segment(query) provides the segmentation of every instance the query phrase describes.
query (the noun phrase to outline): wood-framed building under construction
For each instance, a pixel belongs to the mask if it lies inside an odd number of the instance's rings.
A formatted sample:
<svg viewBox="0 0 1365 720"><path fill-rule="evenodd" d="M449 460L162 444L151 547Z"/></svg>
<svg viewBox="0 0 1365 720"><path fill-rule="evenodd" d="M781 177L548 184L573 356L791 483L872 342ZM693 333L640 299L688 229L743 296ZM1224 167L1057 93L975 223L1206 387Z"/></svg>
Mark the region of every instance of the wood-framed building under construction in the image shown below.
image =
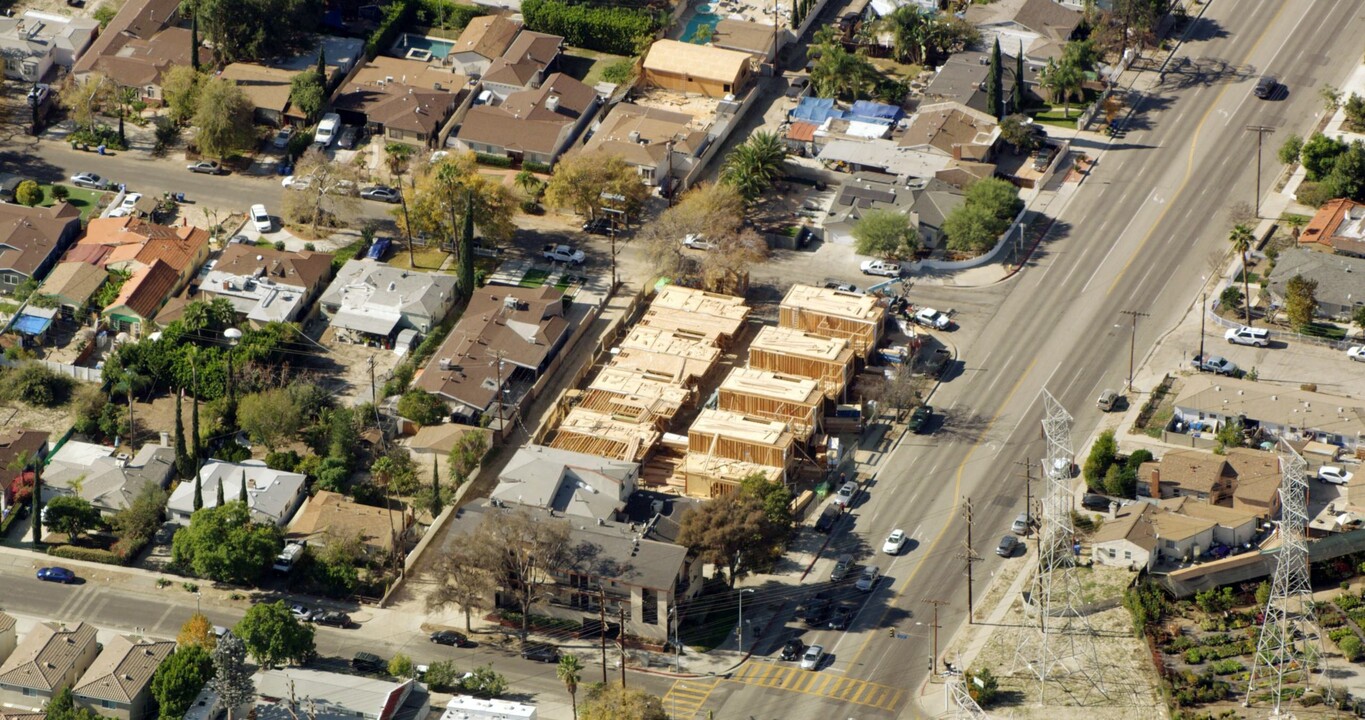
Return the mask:
<svg viewBox="0 0 1365 720"><path fill-rule="evenodd" d="M581 407L574 407L565 417L556 430L550 446L557 448L625 461L640 462L648 454L662 434L653 423L637 423L619 419Z"/></svg>
<svg viewBox="0 0 1365 720"><path fill-rule="evenodd" d="M886 319L886 310L874 296L798 284L791 287L781 303L779 317L779 326L800 330L824 337L847 340L854 353L863 358L875 350L884 332Z"/></svg>
<svg viewBox="0 0 1365 720"><path fill-rule="evenodd" d="M602 369L588 386L578 406L619 419L639 423L652 423L664 431L680 409L691 403L693 392L690 387L677 383L673 374L666 371L657 373L650 370L612 364Z"/></svg>
<svg viewBox="0 0 1365 720"><path fill-rule="evenodd" d="M761 329L750 344L748 364L751 368L816 380L826 398L839 398L853 377L855 356L847 340L824 337L790 328L769 326Z"/></svg>
<svg viewBox="0 0 1365 720"><path fill-rule="evenodd" d="M717 394L717 409L786 423L788 428L799 442L805 442L819 429L825 397L816 380L747 367L733 369L720 385Z"/></svg>
<svg viewBox="0 0 1365 720"><path fill-rule="evenodd" d="M783 481L794 460L795 438L786 423L722 410L702 409L688 431L687 456L682 466L687 494L711 497L731 491L747 476L758 472L773 481Z"/></svg>

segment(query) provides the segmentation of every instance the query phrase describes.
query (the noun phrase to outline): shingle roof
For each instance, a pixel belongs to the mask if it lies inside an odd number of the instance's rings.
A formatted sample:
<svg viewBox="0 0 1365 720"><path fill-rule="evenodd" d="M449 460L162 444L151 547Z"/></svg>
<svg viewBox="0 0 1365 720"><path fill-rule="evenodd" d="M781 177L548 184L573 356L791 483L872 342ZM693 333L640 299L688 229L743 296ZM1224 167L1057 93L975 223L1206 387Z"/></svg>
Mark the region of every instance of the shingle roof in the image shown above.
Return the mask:
<svg viewBox="0 0 1365 720"><path fill-rule="evenodd" d="M298 74L291 71L268 67L254 63L237 62L229 64L220 71L219 76L234 82L243 92L256 108L284 113L289 104L292 88L292 80Z"/></svg>
<svg viewBox="0 0 1365 720"><path fill-rule="evenodd" d="M1159 481L1161 485L1174 485L1186 491L1208 494L1213 494L1230 489L1232 478L1231 470L1227 467L1223 457L1197 450L1173 450L1168 452L1158 461L1143 463L1139 470L1140 482L1150 482L1152 470L1159 470Z"/></svg>
<svg viewBox="0 0 1365 720"><path fill-rule="evenodd" d="M44 622L34 626L6 661L0 665L0 683L7 685L49 692L56 690L83 654L93 647L96 641L96 631L94 627L82 622L73 627L54 622Z"/></svg>
<svg viewBox="0 0 1365 720"><path fill-rule="evenodd" d="M61 262L47 275L39 289L39 294L54 296L77 305L84 305L106 280L109 274L102 268L82 262Z"/></svg>
<svg viewBox="0 0 1365 720"><path fill-rule="evenodd" d="M538 89L514 92L499 106L480 105L469 110L457 134L459 140L513 150L552 154L564 140L564 132L584 114L593 110L597 100L596 92L579 81L561 73L555 73Z"/></svg>
<svg viewBox="0 0 1365 720"><path fill-rule="evenodd" d="M57 250L62 237L73 224L79 227L79 210L69 203L62 202L50 208L30 207L7 203L0 203L0 269L10 269L31 277L48 257Z"/></svg>
<svg viewBox="0 0 1365 720"><path fill-rule="evenodd" d="M988 149L999 135L998 122L989 115L958 102L946 102L922 106L913 118L899 142L904 147L931 147L953 157L955 147L976 146ZM984 151L975 153L969 151L963 155L968 157L981 156Z"/></svg>
<svg viewBox="0 0 1365 720"><path fill-rule="evenodd" d="M1066 40L1081 22L1083 15L1080 11L1064 6L1055 0L1027 0L1015 15L1014 22L1039 34L1055 40Z"/></svg>
<svg viewBox="0 0 1365 720"><path fill-rule="evenodd" d="M79 241L78 246L101 245L112 249L102 262L106 265L134 262L148 267L158 260L165 262L179 274L191 270L190 265L206 253L210 238L207 230L187 225L170 226L153 223L136 217L95 218L88 223L86 235Z"/></svg>
<svg viewBox="0 0 1365 720"><path fill-rule="evenodd" d="M109 640L102 651L73 688L73 693L79 697L123 703L130 703L149 688L153 675L160 664L175 648L175 642L128 637L120 635Z"/></svg>
<svg viewBox="0 0 1365 720"><path fill-rule="evenodd" d="M473 18L461 34L457 42L449 51L449 56L469 52L490 60L501 56L510 46L521 28L521 24L500 15L492 15Z"/></svg>
<svg viewBox="0 0 1365 720"><path fill-rule="evenodd" d="M0 436L0 470L11 473L9 469L21 455L27 454L32 457L48 442L50 435L45 431L22 428L17 428L3 432Z"/></svg>
<svg viewBox="0 0 1365 720"><path fill-rule="evenodd" d="M167 26L176 17L181 4L180 0L133 0L124 5L75 64L72 72L79 74L90 71L102 56L112 56L130 41L138 39L146 40Z"/></svg>
<svg viewBox="0 0 1365 720"><path fill-rule="evenodd" d="M5 632L14 628L17 622L15 618L0 610L0 632Z"/></svg>
<svg viewBox="0 0 1365 720"><path fill-rule="evenodd" d="M368 307L403 313L416 313L439 322L454 296L456 281L454 276L400 269L370 260L353 259L344 265L322 296L322 302L352 309Z"/></svg>
<svg viewBox="0 0 1365 720"><path fill-rule="evenodd" d="M358 537L361 543L386 552L393 546L393 532L395 519L387 508L356 503L339 494L320 489L295 516L288 526L288 537L314 539L324 543L330 538L340 539ZM405 528L410 514L404 509L400 524Z"/></svg>
<svg viewBox="0 0 1365 720"><path fill-rule="evenodd" d="M1287 285L1294 276L1299 275L1317 282L1315 297L1319 303L1348 308L1365 301L1365 258L1358 258L1340 254L1332 254L1300 248L1291 248L1281 252L1269 277L1270 289L1275 296L1282 298L1287 297Z"/></svg>
<svg viewBox="0 0 1365 720"><path fill-rule="evenodd" d="M212 269L236 275L256 275L270 278L277 282L303 287L311 291L317 289L331 273L332 254L307 251L281 251L270 248L240 244L230 244L220 255Z"/></svg>

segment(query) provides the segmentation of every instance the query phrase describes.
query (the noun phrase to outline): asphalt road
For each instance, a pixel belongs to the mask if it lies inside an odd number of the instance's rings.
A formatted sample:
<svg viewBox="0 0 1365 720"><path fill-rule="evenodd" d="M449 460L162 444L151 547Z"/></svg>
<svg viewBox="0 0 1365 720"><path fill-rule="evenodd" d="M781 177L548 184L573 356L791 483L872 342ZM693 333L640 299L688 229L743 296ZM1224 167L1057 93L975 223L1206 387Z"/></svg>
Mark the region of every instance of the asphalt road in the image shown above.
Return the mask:
<svg viewBox="0 0 1365 720"><path fill-rule="evenodd" d="M72 586L36 581L26 560L0 560L0 570L4 575L3 609L13 614L70 622L83 621L105 630L142 633L156 637L175 638L181 626L196 610L196 599L178 587L169 587L154 595L106 583L97 578ZM388 658L400 652L408 655L418 665L441 660L453 660L461 671L489 663L509 680L513 699L537 704L553 717L569 717L568 699L563 684L556 677L554 665L530 662L485 640L486 635L473 636L481 644L472 648L455 648L431 643L425 635L407 632L395 633L370 624L364 606L350 612L360 626L344 629L318 626L315 633L319 657L309 666L345 672L349 659L362 650ZM231 627L241 619L242 610L216 606L206 597L201 609L214 624ZM627 683L663 696L671 682L657 676L631 672ZM585 662L584 683L600 679L596 653L578 650ZM615 656L609 658L611 677L616 679Z"/></svg>
<svg viewBox="0 0 1365 720"><path fill-rule="evenodd" d="M1254 199L1256 141L1243 127L1251 123L1279 128L1265 139L1265 178L1280 170L1273 152L1290 132L1305 133L1321 107L1317 87L1341 83L1356 61L1359 35L1365 28L1359 5L1348 0L1312 4L1285 0L1259 3L1213 2L1181 51L1188 60L1133 114L1126 136L1111 143L1025 271L1010 282L990 290L935 291L935 303L960 302L960 330L952 337L965 363L963 374L942 386L933 402L946 416L936 435L911 437L887 458L865 504L855 510L855 531L874 550L895 526L911 531L916 547L901 557L874 559L888 576L847 633L812 633L834 656L821 672L914 691L926 677L931 649L931 600L939 600L940 650L966 617L963 498L973 501L978 591L1001 560L991 550L1025 503L1020 461L1042 458L1040 390L1046 388L1076 416L1072 445L1081 446L1097 424L1096 396L1104 387L1121 388L1128 375L1130 320L1123 310L1143 311L1135 333L1138 359L1185 313L1228 244L1228 206L1234 201ZM864 718L937 715L943 708L918 708L910 697L890 708L850 703L843 685L792 680L776 670L757 683L725 681L712 690L704 706L723 718L812 720L846 716ZM1263 72L1275 73L1286 86L1273 101L1259 101L1250 94L1256 78ZM888 638L887 626L897 627L904 639Z"/></svg>

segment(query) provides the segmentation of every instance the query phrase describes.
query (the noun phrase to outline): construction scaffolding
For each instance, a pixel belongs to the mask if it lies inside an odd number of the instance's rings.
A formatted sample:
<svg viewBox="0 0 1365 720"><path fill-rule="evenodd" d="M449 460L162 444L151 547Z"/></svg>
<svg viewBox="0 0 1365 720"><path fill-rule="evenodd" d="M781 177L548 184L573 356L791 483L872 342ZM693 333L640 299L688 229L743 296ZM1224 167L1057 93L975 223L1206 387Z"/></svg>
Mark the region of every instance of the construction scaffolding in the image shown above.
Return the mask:
<svg viewBox="0 0 1365 720"><path fill-rule="evenodd" d="M1079 576L1075 569L1077 543L1071 517L1072 504L1071 479L1074 456L1071 441L1072 416L1045 388L1042 392L1044 411L1042 424L1047 444L1041 523L1039 529L1039 563L1035 588L1029 603L1038 621L1031 631L1020 632L1012 673L1025 669L1039 681L1039 704L1045 704L1050 685L1060 688L1080 705L1090 704L1095 693L1107 699L1096 644L1096 632L1081 609L1084 604Z"/></svg>
<svg viewBox="0 0 1365 720"><path fill-rule="evenodd" d="M1282 509L1279 527L1280 546L1276 554L1276 565L1253 662L1248 678L1244 706L1249 707L1256 701L1267 701L1273 708L1272 717L1280 717L1283 707L1296 698L1314 696L1331 701L1330 677L1326 671L1321 629L1313 609L1306 530L1308 521L1307 504L1306 461L1292 446L1282 439L1278 447L1283 478L1280 491ZM1307 691L1315 685L1321 685L1315 694Z"/></svg>

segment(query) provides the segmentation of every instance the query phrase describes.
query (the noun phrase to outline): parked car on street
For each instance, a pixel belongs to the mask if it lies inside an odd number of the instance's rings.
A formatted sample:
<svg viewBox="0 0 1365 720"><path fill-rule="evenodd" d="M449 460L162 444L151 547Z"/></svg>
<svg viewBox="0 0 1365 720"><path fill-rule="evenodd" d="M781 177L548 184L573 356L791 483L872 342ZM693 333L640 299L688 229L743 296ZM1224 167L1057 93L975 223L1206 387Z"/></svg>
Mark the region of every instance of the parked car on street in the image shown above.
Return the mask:
<svg viewBox="0 0 1365 720"><path fill-rule="evenodd" d="M610 234L612 227L611 221L607 218L595 218L584 223L581 227L582 231L589 234L606 235Z"/></svg>
<svg viewBox="0 0 1365 720"><path fill-rule="evenodd" d="M1082 497L1082 505L1085 509L1097 511L1108 511L1111 499L1101 494L1087 493Z"/></svg>
<svg viewBox="0 0 1365 720"><path fill-rule="evenodd" d="M1365 346L1353 346L1347 349L1347 355L1349 359L1359 362L1365 362Z"/></svg>
<svg viewBox="0 0 1365 720"><path fill-rule="evenodd" d="M834 496L832 501L834 505L842 507L848 507L858 492L858 487L856 483L852 482L846 482L839 487Z"/></svg>
<svg viewBox="0 0 1365 720"><path fill-rule="evenodd" d="M458 647L467 647L472 645L466 636L459 632L451 630L442 630L431 633L430 637L430 641L436 644Z"/></svg>
<svg viewBox="0 0 1365 720"><path fill-rule="evenodd" d="M841 506L832 504L825 507L815 524L815 530L826 534L831 533L841 514Z"/></svg>
<svg viewBox="0 0 1365 720"><path fill-rule="evenodd" d="M74 572L64 567L43 567L37 571L36 576L38 580L68 584L76 582L76 576Z"/></svg>
<svg viewBox="0 0 1365 720"><path fill-rule="evenodd" d="M918 406L913 410L909 420L908 426L912 433L917 434L923 434L928 430L932 419L933 412L932 407L926 404L923 404Z"/></svg>
<svg viewBox="0 0 1365 720"><path fill-rule="evenodd" d="M1013 535L1004 535L1001 539L996 549L997 555L1007 558L1012 557L1016 550L1020 545L1020 541Z"/></svg>
<svg viewBox="0 0 1365 720"><path fill-rule="evenodd" d="M560 654L557 648L551 645L541 644L527 644L521 651L521 657L528 660L545 663L558 663Z"/></svg>
<svg viewBox="0 0 1365 720"><path fill-rule="evenodd" d="M351 627L351 619L349 615L343 612L337 611L326 611L317 613L312 617L315 624L323 625L345 629Z"/></svg>
<svg viewBox="0 0 1365 720"><path fill-rule="evenodd" d="M1017 535L1027 535L1030 531L1032 527L1032 519L1027 512L1021 512L1014 520L1011 527L1011 532Z"/></svg>
<svg viewBox="0 0 1365 720"><path fill-rule="evenodd" d="M221 175L226 174L226 170L216 161L199 161L188 165L187 168L190 172L202 174L217 175Z"/></svg>
<svg viewBox="0 0 1365 720"><path fill-rule="evenodd" d="M313 620L313 611L302 604L295 603L289 606L290 613L297 619L303 622L307 622Z"/></svg>
<svg viewBox="0 0 1365 720"><path fill-rule="evenodd" d="M74 175L69 178L69 182L76 187L98 190L106 190L109 186L111 181L94 173L82 172Z"/></svg>
<svg viewBox="0 0 1365 720"><path fill-rule="evenodd" d="M1107 389L1102 392L1097 400L1097 405L1102 411L1107 412L1113 411L1118 406L1120 398L1119 394L1115 391L1111 389Z"/></svg>
<svg viewBox="0 0 1365 720"><path fill-rule="evenodd" d="M1231 328L1225 334L1225 338L1229 343L1262 347L1269 346L1269 335L1266 329L1243 326L1236 328Z"/></svg>
<svg viewBox="0 0 1365 720"><path fill-rule="evenodd" d="M880 260L868 260L861 263L860 268L863 274L890 277L899 277L902 272L900 264L896 262Z"/></svg>

